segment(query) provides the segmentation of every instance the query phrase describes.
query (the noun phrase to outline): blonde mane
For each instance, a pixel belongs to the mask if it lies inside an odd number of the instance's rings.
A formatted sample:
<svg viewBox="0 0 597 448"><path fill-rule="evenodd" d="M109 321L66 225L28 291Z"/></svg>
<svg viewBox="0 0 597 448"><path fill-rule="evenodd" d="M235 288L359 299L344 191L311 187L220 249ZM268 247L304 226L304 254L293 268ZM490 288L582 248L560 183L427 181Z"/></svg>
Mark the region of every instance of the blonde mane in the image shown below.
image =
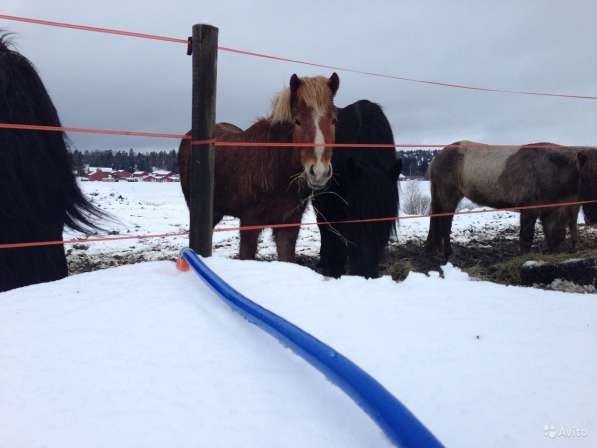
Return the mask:
<svg viewBox="0 0 597 448"><path fill-rule="evenodd" d="M304 77L300 78L301 82L297 92L298 98L303 100L308 106L319 112L324 112L332 102L332 95L328 84L329 80L323 76L317 76L315 77ZM292 122L292 114L290 102L290 89L288 86L273 97L272 104L272 111L270 117L272 123Z"/></svg>

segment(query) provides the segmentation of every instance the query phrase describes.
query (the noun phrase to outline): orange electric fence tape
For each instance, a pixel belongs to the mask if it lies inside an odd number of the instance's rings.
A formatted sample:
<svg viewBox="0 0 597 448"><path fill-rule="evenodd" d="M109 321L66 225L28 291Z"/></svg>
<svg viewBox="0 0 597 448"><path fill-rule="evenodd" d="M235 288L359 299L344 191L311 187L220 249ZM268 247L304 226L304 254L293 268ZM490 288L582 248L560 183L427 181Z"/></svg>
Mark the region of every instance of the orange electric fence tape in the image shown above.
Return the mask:
<svg viewBox="0 0 597 448"><path fill-rule="evenodd" d="M325 144L313 143L281 142L253 142L219 141L215 139L208 139L204 140L191 140L192 144L198 145L203 144L214 144L219 147L286 148L318 147L349 148L432 148L443 148L452 144L407 144L345 143L329 143ZM89 133L107 135L117 135L172 139L191 139L191 136L186 134L164 133L145 131L116 130L92 128L68 127L7 123L0 123L0 129L31 130L35 131ZM502 148L510 148L524 146L535 149L557 148L562 146L550 143L526 145L502 144L487 144L471 142L461 142L459 147L476 148L485 148L489 147ZM597 148L596 146L582 146L586 148Z"/></svg>
<svg viewBox="0 0 597 448"><path fill-rule="evenodd" d="M115 130L92 128L66 127L43 125L22 124L6 123L0 123L0 128L3 129L30 130L38 131L59 132L89 133L93 134L112 135L135 136L156 138L179 139L190 139L190 136L182 134L164 133L141 131Z"/></svg>
<svg viewBox="0 0 597 448"><path fill-rule="evenodd" d="M411 219L418 219L459 215L466 215L486 213L504 212L506 211L513 212L530 209L536 209L580 205L597 202L597 200L591 200L589 201L578 201L533 205L494 209L471 210L459 212L451 212L437 213L425 215L415 215L392 217L386 217L362 219L338 221L310 222L244 226L238 227L225 227L215 228L213 232L247 231L262 230L268 228L284 228L322 225L351 224L373 222L396 221ZM12 243L0 244L0 249L9 249L67 244L83 244L110 241L140 239L159 238L179 236L185 236L189 232L176 232L174 233L148 234L142 235L133 235L117 237L100 237L84 239L59 240L55 241Z"/></svg>

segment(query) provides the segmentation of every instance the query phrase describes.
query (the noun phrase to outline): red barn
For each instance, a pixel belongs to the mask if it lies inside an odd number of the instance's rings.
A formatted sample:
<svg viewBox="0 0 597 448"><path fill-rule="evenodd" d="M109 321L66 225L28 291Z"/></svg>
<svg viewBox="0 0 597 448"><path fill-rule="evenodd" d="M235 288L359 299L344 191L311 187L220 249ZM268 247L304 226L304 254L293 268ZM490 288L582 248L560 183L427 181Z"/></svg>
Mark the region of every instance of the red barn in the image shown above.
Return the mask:
<svg viewBox="0 0 597 448"><path fill-rule="evenodd" d="M110 173L105 172L101 171L97 171L90 173L88 176L88 180L91 181L102 181L106 178L110 177Z"/></svg>
<svg viewBox="0 0 597 448"><path fill-rule="evenodd" d="M130 172L123 170L119 170L117 171L112 173L112 177L113 177L118 180L124 180L132 176Z"/></svg>

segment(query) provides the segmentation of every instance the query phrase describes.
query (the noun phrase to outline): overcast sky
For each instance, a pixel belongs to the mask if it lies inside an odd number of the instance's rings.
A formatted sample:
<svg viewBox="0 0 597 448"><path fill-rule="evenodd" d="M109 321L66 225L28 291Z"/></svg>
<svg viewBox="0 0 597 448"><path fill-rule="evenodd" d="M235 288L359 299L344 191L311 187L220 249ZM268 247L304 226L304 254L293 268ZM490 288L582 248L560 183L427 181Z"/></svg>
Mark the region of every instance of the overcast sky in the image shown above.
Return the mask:
<svg viewBox="0 0 597 448"><path fill-rule="evenodd" d="M519 0L469 1L422 0L362 1L225 1L176 0L166 2L130 1L60 1L2 0L1 13L187 38L194 23L209 23L219 27L220 45L357 69L432 80L506 89L544 91L597 96L597 34L595 27L597 4L594 0ZM58 109L64 126L184 133L190 128L191 96L191 60L184 45L48 27L0 20L0 28L16 33L15 45L36 65ZM569 144L597 144L597 101L496 94L445 88L339 72L341 84L336 103L339 107L364 98L380 103L388 115L398 143L449 143L463 138L491 143L521 143L547 141ZM286 84L292 73L329 76L332 71L220 52L218 58L217 119L247 127L256 117L268 114L271 96ZM70 134L77 149L172 149L179 143L171 140Z"/></svg>

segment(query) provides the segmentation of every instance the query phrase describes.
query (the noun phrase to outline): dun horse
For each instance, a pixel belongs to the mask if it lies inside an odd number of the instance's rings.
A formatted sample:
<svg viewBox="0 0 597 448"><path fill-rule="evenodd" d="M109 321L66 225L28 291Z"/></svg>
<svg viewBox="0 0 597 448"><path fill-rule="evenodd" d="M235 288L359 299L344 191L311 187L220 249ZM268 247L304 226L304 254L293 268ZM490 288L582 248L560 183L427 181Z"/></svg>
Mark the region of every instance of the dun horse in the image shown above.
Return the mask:
<svg viewBox="0 0 597 448"><path fill-rule="evenodd" d="M431 183L432 213L453 213L462 198L466 197L478 204L498 208L591 200L597 199L597 150L580 147L567 147L546 143L540 143L522 146L494 147L471 142L458 142L444 148L433 160L429 169ZM579 207L570 206L522 210L520 218L520 248L522 253L528 252L532 245L536 220L540 217L543 227L548 251L558 251L565 238L567 225L570 229L573 250L575 248L577 237L576 223ZM427 245L428 252L442 251L447 259L451 253L450 237L452 216L431 217ZM586 223L597 224L597 203L582 205Z"/></svg>
<svg viewBox="0 0 597 448"><path fill-rule="evenodd" d="M95 229L92 219L101 216L101 212L86 200L76 183L63 133L7 129L0 129L0 244L61 240L64 226L80 231ZM33 66L24 56L9 48L5 35L0 40L0 122L8 123L61 126L57 112L41 80ZM37 283L56 280L67 276L67 265L63 244L38 247L0 249L0 291Z"/></svg>
<svg viewBox="0 0 597 448"><path fill-rule="evenodd" d="M332 159L334 175L327 188L322 192L314 195L313 204L319 222L386 218L398 215L398 192L397 183L400 167L393 148L372 148L339 148L334 151ZM395 227L395 221L389 221L337 224L329 225L323 224L319 226L321 236L320 267L325 275L339 277L345 273L347 264L349 274L367 277L377 277L379 264L390 236ZM373 143L394 144L393 133L389 122L380 106L367 100L361 100L338 110L338 122L336 128L336 143Z"/></svg>
<svg viewBox="0 0 597 448"><path fill-rule="evenodd" d="M283 223L300 223L311 190L321 190L332 176L332 149L322 145L334 143L335 135L336 109L333 100L339 86L339 77L334 73L329 79L321 76L300 78L292 74L290 85L274 98L272 111L269 117L260 119L245 131L228 123L217 124L215 134L216 140L244 142L279 142L312 143L314 147L269 148L223 147L216 149L215 170L214 225L218 223L224 215L239 217L241 226L267 225ZM295 247L299 232L299 227L273 229L279 260L293 262L295 258ZM182 140L179 150L179 161L182 188L188 205L190 200L191 146L189 140ZM247 230L240 233L240 259L255 259L260 230Z"/></svg>

